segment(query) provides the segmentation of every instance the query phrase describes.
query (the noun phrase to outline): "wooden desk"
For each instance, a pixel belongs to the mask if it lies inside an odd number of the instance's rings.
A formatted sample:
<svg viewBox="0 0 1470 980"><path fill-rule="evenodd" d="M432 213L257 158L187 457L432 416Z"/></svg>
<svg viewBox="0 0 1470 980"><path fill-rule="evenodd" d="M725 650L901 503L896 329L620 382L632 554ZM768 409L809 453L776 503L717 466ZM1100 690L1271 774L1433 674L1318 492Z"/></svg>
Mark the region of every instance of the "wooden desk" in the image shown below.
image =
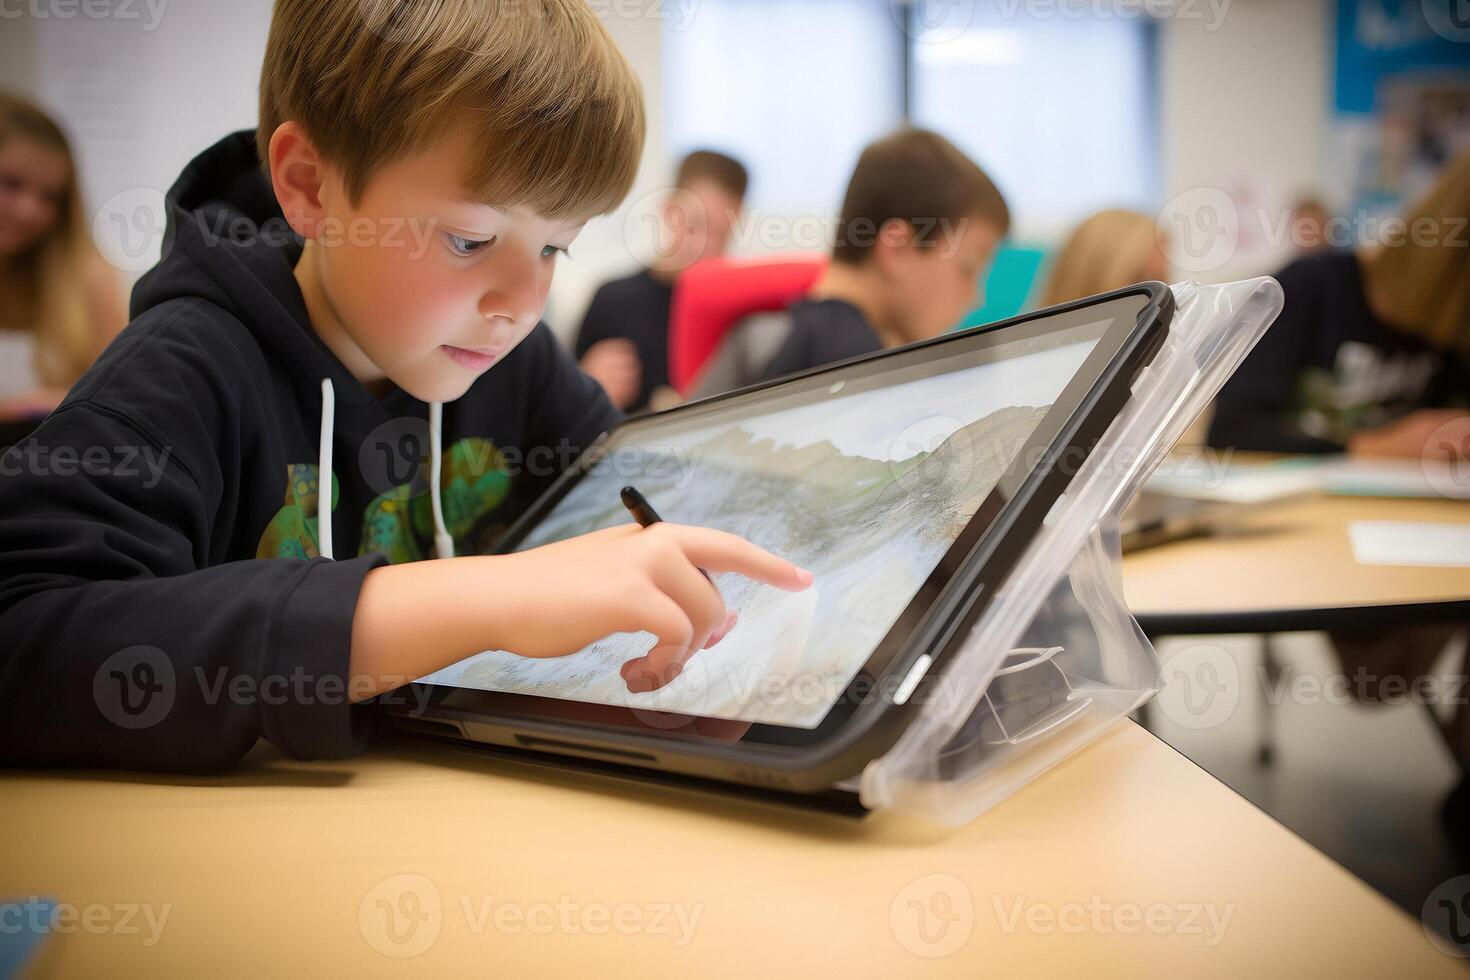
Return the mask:
<svg viewBox="0 0 1470 980"><path fill-rule="evenodd" d="M1464 976L1463 963L1433 949L1420 925L1145 731L1128 722L969 826L949 835L888 815L862 821L656 787L629 787L582 774L531 773L517 764L452 754L433 746L394 746L346 763L292 764L258 748L251 768L228 778L162 779L116 774L0 773L1 896L49 895L75 906L144 903L173 906L155 945L145 949L139 935L77 933L53 937L35 967L39 975L385 975L411 969L443 976L697 977L1118 976ZM433 940L413 959L390 959L387 911L395 908L409 944ZM693 928L683 933L668 904L678 905ZM929 942L917 931L919 909L928 910ZM422 933L405 926L416 906Z"/></svg>
<svg viewBox="0 0 1470 980"><path fill-rule="evenodd" d="M1125 594L1135 616L1150 634L1263 632L1470 619L1470 568L1359 565L1354 559L1347 526L1354 520L1416 521L1470 524L1470 502L1320 496L1264 509L1243 519L1233 533L1190 539L1146 549L1124 556L1123 569Z"/></svg>

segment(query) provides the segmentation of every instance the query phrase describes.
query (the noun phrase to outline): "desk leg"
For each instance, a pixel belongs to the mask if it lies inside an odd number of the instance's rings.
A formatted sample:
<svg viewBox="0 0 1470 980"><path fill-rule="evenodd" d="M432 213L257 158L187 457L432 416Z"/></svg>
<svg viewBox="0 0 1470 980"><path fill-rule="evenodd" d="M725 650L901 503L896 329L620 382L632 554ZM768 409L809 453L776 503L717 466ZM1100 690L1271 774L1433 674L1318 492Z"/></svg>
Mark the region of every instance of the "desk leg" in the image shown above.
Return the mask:
<svg viewBox="0 0 1470 980"><path fill-rule="evenodd" d="M1257 761L1263 768L1274 765L1276 751L1274 733L1275 718L1270 698L1265 695L1280 688L1282 666L1277 656L1274 643L1274 634L1265 633L1261 635L1263 694L1260 713L1260 726L1258 736Z"/></svg>
<svg viewBox="0 0 1470 980"><path fill-rule="evenodd" d="M1134 719L1139 725L1148 731L1153 732L1151 724L1153 711L1152 704L1152 699L1135 708ZM1144 634L1149 643L1154 649L1157 658L1157 642L1155 636L1145 630Z"/></svg>

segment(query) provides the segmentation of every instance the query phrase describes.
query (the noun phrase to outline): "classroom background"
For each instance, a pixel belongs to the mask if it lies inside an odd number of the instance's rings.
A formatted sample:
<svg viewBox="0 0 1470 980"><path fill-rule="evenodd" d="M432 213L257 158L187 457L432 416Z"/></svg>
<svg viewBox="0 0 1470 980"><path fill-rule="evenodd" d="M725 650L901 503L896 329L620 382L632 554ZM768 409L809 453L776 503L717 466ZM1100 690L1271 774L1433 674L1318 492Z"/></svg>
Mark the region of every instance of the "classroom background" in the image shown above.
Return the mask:
<svg viewBox="0 0 1470 980"><path fill-rule="evenodd" d="M732 255L824 253L845 185L861 147L905 122L940 131L988 170L1010 202L1015 224L973 323L1014 313L1033 298L1048 256L1078 221L1103 208L1127 207L1158 215L1178 277L1217 282L1276 271L1301 247L1290 228L1294 204L1321 200L1348 238L1425 188L1434 171L1426 147L1450 150L1468 138L1470 56L1448 23L1437 34L1417 4L1375 0L1170 0L1166 2L903 2L899 0L602 0L593 4L643 82L650 127L637 185L618 213L589 225L558 272L546 320L560 336L571 338L597 285L637 267L650 250L650 218L667 193L679 157L696 147L722 150L745 162L752 176L744 215L732 238ZM255 124L257 76L269 22L269 3L129 3L126 16L8 17L0 36L0 87L31 97L65 123L80 161L82 185L100 247L129 280L155 262L162 239L161 196L186 161L221 134ZM229 36L231 45L199 42Z"/></svg>

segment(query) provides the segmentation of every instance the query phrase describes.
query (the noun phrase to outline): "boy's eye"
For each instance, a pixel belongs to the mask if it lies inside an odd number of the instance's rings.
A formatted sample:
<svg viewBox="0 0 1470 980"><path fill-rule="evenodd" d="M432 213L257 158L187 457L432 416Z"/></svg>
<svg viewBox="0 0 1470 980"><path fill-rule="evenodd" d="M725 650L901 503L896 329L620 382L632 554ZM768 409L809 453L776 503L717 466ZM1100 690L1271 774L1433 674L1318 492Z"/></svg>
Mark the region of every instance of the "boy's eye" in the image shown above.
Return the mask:
<svg viewBox="0 0 1470 980"><path fill-rule="evenodd" d="M446 232L446 240L451 251L456 255L465 256L473 255L484 247L494 243L495 239L481 240L468 239Z"/></svg>

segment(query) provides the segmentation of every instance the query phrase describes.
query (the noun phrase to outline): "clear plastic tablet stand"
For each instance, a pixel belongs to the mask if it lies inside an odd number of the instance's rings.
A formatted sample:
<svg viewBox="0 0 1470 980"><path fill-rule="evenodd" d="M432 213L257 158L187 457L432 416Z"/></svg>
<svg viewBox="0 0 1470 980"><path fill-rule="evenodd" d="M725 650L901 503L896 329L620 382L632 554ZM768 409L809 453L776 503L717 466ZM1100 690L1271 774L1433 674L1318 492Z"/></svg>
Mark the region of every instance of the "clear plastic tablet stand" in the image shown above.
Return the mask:
<svg viewBox="0 0 1470 980"><path fill-rule="evenodd" d="M842 788L856 790L865 809L901 811L954 827L967 822L1099 736L1161 689L1160 667L1154 649L1129 612L1121 587L1120 513L1279 314L1283 301L1281 287L1266 277L1220 285L1174 284L1176 309L1165 345L1134 383L1130 401L1104 435L944 672L926 680L920 689L923 706L895 746Z"/></svg>

